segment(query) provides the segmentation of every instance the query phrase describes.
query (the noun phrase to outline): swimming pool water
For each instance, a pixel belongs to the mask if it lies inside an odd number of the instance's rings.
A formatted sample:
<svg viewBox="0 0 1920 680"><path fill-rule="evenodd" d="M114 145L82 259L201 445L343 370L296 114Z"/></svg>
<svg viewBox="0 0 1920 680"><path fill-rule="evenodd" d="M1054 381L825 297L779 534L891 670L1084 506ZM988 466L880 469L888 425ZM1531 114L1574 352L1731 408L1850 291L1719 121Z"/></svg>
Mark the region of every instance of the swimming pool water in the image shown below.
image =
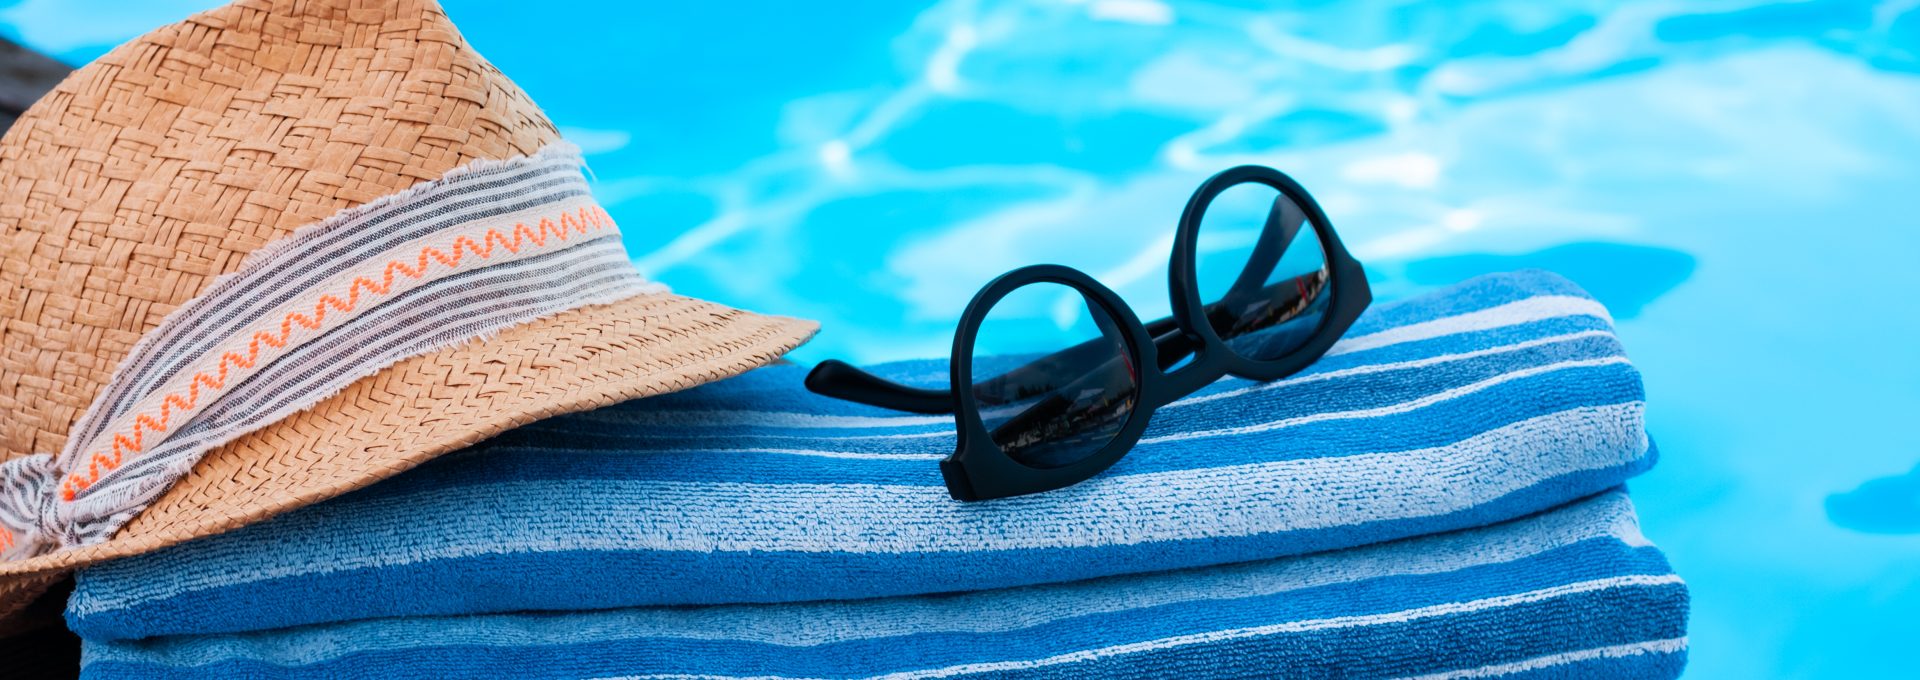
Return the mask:
<svg viewBox="0 0 1920 680"><path fill-rule="evenodd" d="M1649 536L1665 548L1694 591L1691 676L1706 678L1911 676L1920 644L1920 303L1920 1L1346 2L1164 2L1160 0L645 3L599 1L530 5L447 0L472 42L525 87L583 148L642 268L686 294L823 321L826 330L796 358L868 361L945 354L958 310L987 278L1024 263L1061 262L1094 273L1147 315L1164 312L1167 239L1188 191L1214 170L1249 161L1281 167L1314 191L1387 300L1489 271L1542 266L1571 276L1607 303L1648 382L1650 427L1665 456L1656 471L1632 485ZM0 9L0 31L74 62L208 3L26 0Z"/></svg>

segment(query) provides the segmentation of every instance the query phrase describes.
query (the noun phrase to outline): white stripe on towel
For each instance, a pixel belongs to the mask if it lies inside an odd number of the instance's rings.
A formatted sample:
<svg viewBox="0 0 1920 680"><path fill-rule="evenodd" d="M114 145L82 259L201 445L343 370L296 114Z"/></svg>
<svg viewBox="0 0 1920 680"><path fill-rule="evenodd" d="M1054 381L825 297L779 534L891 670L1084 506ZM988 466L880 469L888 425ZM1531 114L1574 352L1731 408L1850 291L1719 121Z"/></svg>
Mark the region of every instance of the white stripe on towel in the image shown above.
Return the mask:
<svg viewBox="0 0 1920 680"><path fill-rule="evenodd" d="M1422 397L1392 405L1347 411L1318 413L1239 427L1181 432L1140 440L1140 445L1249 434L1336 420L1348 420L1402 414L1487 389L1502 384L1559 370L1614 365L1626 365L1630 363L1626 357L1615 356L1596 359L1573 360L1517 370L1472 383L1451 388Z"/></svg>
<svg viewBox="0 0 1920 680"><path fill-rule="evenodd" d="M1277 635L1394 624L1534 603L1585 593L1633 587L1653 588L1684 584L1677 575L1628 575L1585 581L1520 593L1378 614L1331 617L1183 635L1079 651L1036 659L975 663L895 673L874 677L887 680L912 680L1036 669L1190 646ZM633 679L706 678L730 680L798 680L781 676L751 676L656 674L611 677Z"/></svg>
<svg viewBox="0 0 1920 680"><path fill-rule="evenodd" d="M1410 676L1401 680L1457 680L1467 678L1494 677L1538 670L1603 658L1622 658L1647 654L1671 654L1686 650L1688 646L1688 638L1681 637L1609 646L1543 656L1514 662L1419 676Z"/></svg>
<svg viewBox="0 0 1920 680"><path fill-rule="evenodd" d="M1684 583L1677 575L1629 575L1579 582L1510 595L1497 596L1464 602L1435 605L1382 614L1333 617L1184 635L1155 640L1081 651L1033 660L964 665L879 676L889 680L946 677L955 675L1027 669L1203 644L1274 635L1392 624L1540 602L1583 593L1634 587L1660 587Z"/></svg>
<svg viewBox="0 0 1920 680"><path fill-rule="evenodd" d="M1613 338L1614 333L1602 330L1584 331L1533 339L1511 344L1452 354L1441 355L1405 361L1363 365L1298 376L1267 383L1257 383L1241 388L1209 394L1192 396L1171 403L1167 408L1195 404L1257 392L1343 377L1419 368L1523 350L1541 346L1591 338Z"/></svg>
<svg viewBox="0 0 1920 680"><path fill-rule="evenodd" d="M1346 338L1336 343L1326 355L1334 356L1392 345L1561 317L1584 315L1597 317L1611 322L1612 318L1604 305L1593 299L1571 296L1540 296L1516 301L1477 311L1393 328L1365 335Z"/></svg>

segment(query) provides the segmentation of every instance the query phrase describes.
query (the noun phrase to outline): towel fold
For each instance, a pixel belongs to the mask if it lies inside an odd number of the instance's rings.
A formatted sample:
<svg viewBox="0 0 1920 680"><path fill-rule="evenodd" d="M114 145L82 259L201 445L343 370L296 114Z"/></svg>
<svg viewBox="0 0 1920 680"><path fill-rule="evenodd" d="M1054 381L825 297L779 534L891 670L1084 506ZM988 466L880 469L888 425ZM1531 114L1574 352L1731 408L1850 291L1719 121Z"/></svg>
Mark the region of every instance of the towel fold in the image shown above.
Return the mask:
<svg viewBox="0 0 1920 680"><path fill-rule="evenodd" d="M317 678L458 677L860 677L927 678L985 674L1031 677L1388 677L1473 678L1508 674L1584 678L1670 678L1678 675L1685 661L1688 591L1659 552L1641 537L1626 494L1616 490L1546 513L1487 527L1338 551L1225 566L945 596L913 596L845 602L635 608L573 613L400 618L317 625L277 631L85 644L84 678L253 677Z"/></svg>
<svg viewBox="0 0 1920 680"><path fill-rule="evenodd" d="M1604 308L1568 281L1542 271L1484 277L1419 299L1375 306L1331 353L1299 376L1268 384L1228 378L1157 412L1140 445L1105 474L1061 491L978 504L948 500L935 463L953 447L951 418L904 415L805 393L801 367L773 366L721 383L527 426L359 492L237 531L84 570L67 612L72 629L95 642L174 634L246 631L365 618L658 605L814 601L992 589L1267 559L1484 525L1544 510L1612 487L1652 465L1639 375L1623 354ZM1325 611L1251 604L1241 618L1221 618L1221 629L1315 617L1371 614L1328 599ZM921 385L944 384L945 368L935 361L880 366L874 372ZM1145 640L1168 631L1141 614L1127 620ZM683 644L651 639L631 649L643 659ZM395 631L430 623L388 622L338 630ZM509 631L543 618L484 619ZM592 618L563 618L561 629L577 630ZM491 664L525 651L509 646ZM1495 582L1538 584L1516 575ZM96 645L97 651L150 648Z"/></svg>

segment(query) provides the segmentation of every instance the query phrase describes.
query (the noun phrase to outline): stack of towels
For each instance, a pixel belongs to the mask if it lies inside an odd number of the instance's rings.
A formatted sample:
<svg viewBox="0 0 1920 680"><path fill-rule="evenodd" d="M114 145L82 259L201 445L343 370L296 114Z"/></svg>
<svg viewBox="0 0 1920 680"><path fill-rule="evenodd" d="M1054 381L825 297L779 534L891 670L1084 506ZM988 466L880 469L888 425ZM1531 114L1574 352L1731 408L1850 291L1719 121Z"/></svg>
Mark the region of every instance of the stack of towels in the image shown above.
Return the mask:
<svg viewBox="0 0 1920 680"><path fill-rule="evenodd" d="M935 462L952 450L952 419L888 412L807 394L801 367L774 366L701 388L533 424L356 493L241 530L83 571L66 615L85 642L84 677L898 677L1003 676L1676 677L1685 662L1687 588L1641 532L1621 483L1655 463L1643 423L1643 388L1600 303L1551 273L1487 276L1423 298L1375 306L1328 356L1298 376L1267 384L1229 378L1159 411L1139 447L1099 478L1056 492L975 504L948 500ZM905 362L873 370L913 384L944 384L942 363Z"/></svg>

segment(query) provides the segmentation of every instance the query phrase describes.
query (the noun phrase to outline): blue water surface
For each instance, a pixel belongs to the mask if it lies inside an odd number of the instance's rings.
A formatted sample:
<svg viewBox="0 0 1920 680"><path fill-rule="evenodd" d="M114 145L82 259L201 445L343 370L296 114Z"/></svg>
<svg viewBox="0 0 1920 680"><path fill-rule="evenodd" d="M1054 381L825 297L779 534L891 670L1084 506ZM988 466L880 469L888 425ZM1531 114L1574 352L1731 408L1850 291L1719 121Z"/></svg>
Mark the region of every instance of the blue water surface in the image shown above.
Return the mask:
<svg viewBox="0 0 1920 680"><path fill-rule="evenodd" d="M1403 297L1488 271L1544 266L1572 277L1607 302L1649 386L1651 426L1665 457L1633 490L1647 529L1694 588L1691 675L1704 678L1912 676L1920 651L1920 302L1920 0L1728 0L1255 3L1140 0L651 3L602 0L530 4L448 0L449 12L481 51L518 80L588 154L604 201L622 224L640 266L685 294L823 321L825 331L796 358L869 361L945 354L959 309L986 279L1020 264L1060 261L1096 274L1148 316L1164 312L1167 239L1187 193L1211 171L1250 161L1286 169L1315 192L1370 273L1380 298ZM202 1L25 0L0 8L0 32L78 64L147 29L212 4Z"/></svg>

